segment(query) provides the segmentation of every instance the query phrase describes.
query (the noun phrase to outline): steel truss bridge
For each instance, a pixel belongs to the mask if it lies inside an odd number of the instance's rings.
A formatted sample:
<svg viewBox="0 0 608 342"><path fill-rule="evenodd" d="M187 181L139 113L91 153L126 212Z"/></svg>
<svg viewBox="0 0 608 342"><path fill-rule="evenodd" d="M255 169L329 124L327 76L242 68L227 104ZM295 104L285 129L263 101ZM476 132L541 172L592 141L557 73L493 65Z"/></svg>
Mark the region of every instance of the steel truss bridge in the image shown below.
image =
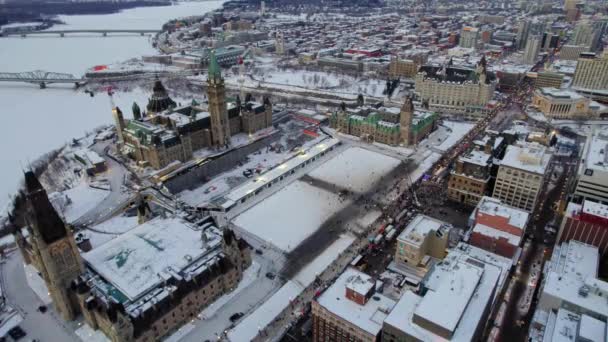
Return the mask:
<svg viewBox="0 0 608 342"><path fill-rule="evenodd" d="M0 36L17 36L26 37L29 35L58 35L62 37L68 34L88 33L92 33L99 34L103 36L107 36L109 34L119 34L123 33L130 34L139 34L143 36L147 33L151 33L153 34L162 31L158 29L83 29L81 30L48 30L42 31L20 32L8 32L0 33Z"/></svg>
<svg viewBox="0 0 608 342"><path fill-rule="evenodd" d="M87 82L87 80L82 78L78 78L71 74L50 72L39 70L34 71L14 73L0 72L0 82L24 82L28 83L39 84L40 88L45 88L47 84L54 83L73 83L77 87Z"/></svg>

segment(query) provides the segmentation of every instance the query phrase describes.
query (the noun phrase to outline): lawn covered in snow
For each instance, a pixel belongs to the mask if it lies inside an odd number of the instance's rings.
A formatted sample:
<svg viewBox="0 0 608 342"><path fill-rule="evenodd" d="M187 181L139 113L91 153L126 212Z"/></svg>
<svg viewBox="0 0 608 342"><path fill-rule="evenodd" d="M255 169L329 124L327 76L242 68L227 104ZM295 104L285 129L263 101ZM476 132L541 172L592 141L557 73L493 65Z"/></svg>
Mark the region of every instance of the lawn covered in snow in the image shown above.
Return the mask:
<svg viewBox="0 0 608 342"><path fill-rule="evenodd" d="M344 208L348 203L340 200L338 195L310 185L301 181L296 181L236 217L233 221L235 225L260 238L274 245L284 251L289 252L295 248L308 237L312 235L324 222L338 211Z"/></svg>
<svg viewBox="0 0 608 342"><path fill-rule="evenodd" d="M401 162L400 160L381 154L358 147L351 147L333 158L311 172L309 176L351 191L361 193L369 191L376 182L396 168Z"/></svg>

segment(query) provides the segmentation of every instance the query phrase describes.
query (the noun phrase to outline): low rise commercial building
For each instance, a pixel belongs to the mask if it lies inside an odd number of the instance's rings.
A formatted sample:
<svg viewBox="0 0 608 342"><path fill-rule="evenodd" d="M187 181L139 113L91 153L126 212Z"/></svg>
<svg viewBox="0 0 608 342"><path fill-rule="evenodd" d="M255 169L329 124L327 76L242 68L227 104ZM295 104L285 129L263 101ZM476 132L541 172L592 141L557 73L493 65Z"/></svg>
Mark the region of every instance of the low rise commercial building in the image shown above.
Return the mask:
<svg viewBox="0 0 608 342"><path fill-rule="evenodd" d="M419 66L417 63L412 60L406 59L401 59L397 56L393 56L389 65L389 75L394 78L399 77L414 78L418 70Z"/></svg>
<svg viewBox="0 0 608 342"><path fill-rule="evenodd" d="M531 323L530 334L534 341L556 341L567 332L567 336L572 336L570 340L583 341L605 341L606 323L608 316L608 305L606 305L606 299L608 295L608 283L597 278L599 262L598 248L574 240L557 245L554 249L550 261L546 263L544 270L544 276L541 286L538 304Z"/></svg>
<svg viewBox="0 0 608 342"><path fill-rule="evenodd" d="M590 106L592 102L590 99L583 96L574 91L551 88L542 88L535 91L532 101L532 105L549 118L556 119L588 119L598 117L606 110L601 106L594 108Z"/></svg>
<svg viewBox="0 0 608 342"><path fill-rule="evenodd" d="M608 159L606 151L608 144L608 130L600 129L591 133L587 138L582 154L581 162L579 166L574 194L573 195L573 201L580 204L585 200L608 204Z"/></svg>
<svg viewBox="0 0 608 342"><path fill-rule="evenodd" d="M430 258L443 259L447 252L449 234L452 227L450 224L424 215L417 215L403 230L397 239L397 246L395 254L395 262L402 263L413 267L424 266L430 262Z"/></svg>
<svg viewBox="0 0 608 342"><path fill-rule="evenodd" d="M483 197L471 215L471 220L470 225L472 229L469 239L470 244L504 257L512 259L518 256L519 247L524 236L527 223L529 218L529 214L523 210L509 206L494 198L488 197Z"/></svg>
<svg viewBox="0 0 608 342"><path fill-rule="evenodd" d="M504 157L500 164L492 197L497 198L509 205L531 212L534 210L538 197L543 185L545 176L547 172L551 156L546 147L536 143L521 143L521 146L515 145L508 146Z"/></svg>
<svg viewBox="0 0 608 342"><path fill-rule="evenodd" d="M458 158L455 169L451 172L448 184L448 198L459 203L471 206L475 206L483 196L487 194L490 189L491 170L492 162L492 148L495 140L487 141L487 148L483 150L474 150Z"/></svg>
<svg viewBox="0 0 608 342"><path fill-rule="evenodd" d="M557 237L558 243L574 240L580 241L598 248L599 254L603 256L608 252L608 205L590 201L585 199L582 204L578 204L570 202L566 210Z"/></svg>
<svg viewBox="0 0 608 342"><path fill-rule="evenodd" d="M383 322L395 305L395 301L375 291L375 281L368 275L353 268L348 268L341 274L331 286L312 303L313 335L313 341L350 341L375 342L380 340Z"/></svg>
<svg viewBox="0 0 608 342"><path fill-rule="evenodd" d="M442 263L437 263L428 273L420 285L420 290L417 294L410 290L406 291L385 320L383 330L383 341L474 341L480 339L495 301L510 267L509 260L497 261L500 257L486 257L476 258L465 251L471 247L461 244L451 252Z"/></svg>

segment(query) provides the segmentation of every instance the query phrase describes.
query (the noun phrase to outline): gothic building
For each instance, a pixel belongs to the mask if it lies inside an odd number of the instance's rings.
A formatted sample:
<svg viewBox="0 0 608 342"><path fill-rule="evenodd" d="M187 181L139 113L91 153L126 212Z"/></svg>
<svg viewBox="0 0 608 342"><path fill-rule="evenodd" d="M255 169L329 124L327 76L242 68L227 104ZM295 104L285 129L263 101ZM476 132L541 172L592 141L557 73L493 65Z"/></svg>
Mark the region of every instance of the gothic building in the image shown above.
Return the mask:
<svg viewBox="0 0 608 342"><path fill-rule="evenodd" d="M138 215L142 217L141 224L122 234L119 238L111 240L86 251L79 250L71 230L64 223L50 202L45 190L32 172L27 172L25 176L27 208L26 219L28 226L24 229L14 229L15 240L26 262L38 270L48 289L55 308L64 320L71 321L82 315L86 324L94 330L101 330L112 342L133 342L158 341L178 330L184 324L190 321L211 303L238 286L244 270L251 265L250 246L228 229L221 231L209 223L203 228L187 223L177 216L169 217L151 217L143 201L137 205Z"/></svg>
<svg viewBox="0 0 608 342"><path fill-rule="evenodd" d="M356 136L368 141L373 141L391 145L402 145L406 146L416 144L436 128L436 123L437 115L434 113L425 109L415 109L411 98L407 97L401 108L391 108L380 106L360 106L354 109L349 109L343 104L337 112L334 112L330 120L331 127L342 133Z"/></svg>
<svg viewBox="0 0 608 342"><path fill-rule="evenodd" d="M475 69L453 66L451 60L445 65L438 66L434 65L425 65L420 67L415 79L415 91L417 96L421 101L429 103L430 109L441 112L477 115L484 113L488 102L492 99L497 81L494 74L487 71L487 64L484 55Z"/></svg>
<svg viewBox="0 0 608 342"><path fill-rule="evenodd" d="M262 103L251 101L241 102L238 97L233 101L227 101L223 76L214 53L210 53L207 87L208 107L193 101L190 105L176 107L176 103L169 96L160 80L156 80L153 90L153 94L146 107L148 113L141 113L139 106L133 105L133 120L126 120L120 108L114 108L113 112L121 153L136 161L143 167L149 166L156 169L161 169L175 161L185 162L191 159L195 151L204 148L229 148L231 136L242 133L251 134L272 126L272 104L268 98L264 98Z"/></svg>
<svg viewBox="0 0 608 342"><path fill-rule="evenodd" d="M40 273L48 288L50 296L56 309L64 320L73 320L80 312L75 294L71 290L71 283L83 272L83 264L70 228L66 226L48 199L47 193L32 171L27 171L25 175L25 179L27 211L26 218L27 222L28 240L19 228L14 230L15 240L23 255L25 262L33 264Z"/></svg>

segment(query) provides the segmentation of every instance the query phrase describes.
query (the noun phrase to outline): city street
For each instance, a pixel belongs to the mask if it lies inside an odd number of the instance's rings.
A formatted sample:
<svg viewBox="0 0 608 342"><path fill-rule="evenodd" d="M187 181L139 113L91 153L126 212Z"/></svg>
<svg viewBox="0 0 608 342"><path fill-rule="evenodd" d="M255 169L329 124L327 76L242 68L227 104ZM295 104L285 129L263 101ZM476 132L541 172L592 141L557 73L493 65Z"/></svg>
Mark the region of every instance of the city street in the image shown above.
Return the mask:
<svg viewBox="0 0 608 342"><path fill-rule="evenodd" d="M28 341L34 339L46 342L76 342L81 340L73 333L77 325L72 322L68 323L59 317L52 305L48 305L48 310L43 314L36 309L43 303L31 289L27 281L23 266L23 260L20 252L16 250L9 254L0 265L2 276L2 286L7 302L20 313L24 320L19 325L27 334Z"/></svg>

